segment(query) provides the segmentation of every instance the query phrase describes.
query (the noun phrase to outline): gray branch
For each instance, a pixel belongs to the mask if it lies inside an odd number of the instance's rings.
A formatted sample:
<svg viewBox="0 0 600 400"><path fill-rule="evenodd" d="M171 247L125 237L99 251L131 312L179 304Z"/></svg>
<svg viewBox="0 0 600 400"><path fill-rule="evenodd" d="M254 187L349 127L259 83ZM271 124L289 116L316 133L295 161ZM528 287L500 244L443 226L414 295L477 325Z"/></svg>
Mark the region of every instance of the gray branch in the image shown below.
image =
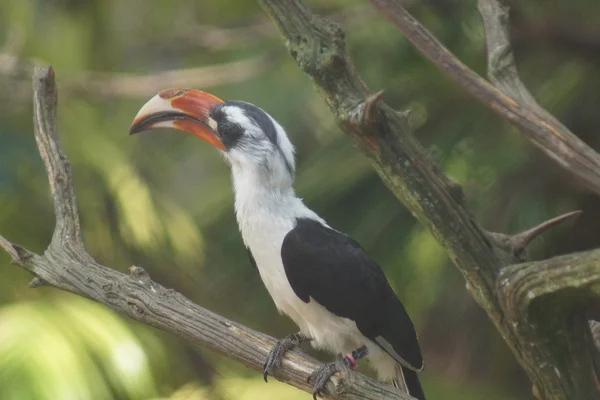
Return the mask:
<svg viewBox="0 0 600 400"><path fill-rule="evenodd" d="M50 245L43 255L36 254L0 236L0 245L11 257L14 262L36 275L30 285L34 287L44 284L68 291L101 303L123 315L171 333L200 346L214 350L255 370L261 371L269 351L276 342L273 338L229 320L195 304L182 295L151 280L142 268L134 266L130 268L130 276L98 264L86 251L82 241L77 206L69 163L60 146L56 128L56 112L57 96L53 70L46 68L36 68L34 75L34 106L35 136L42 159L47 169L51 192L57 218L54 234ZM352 373L348 376L336 376L327 387L327 397L339 399L412 399L391 386L371 379L359 373ZM322 364L295 349L286 354L282 367L275 372L275 378L308 392L312 392L312 386L307 383L307 377Z"/></svg>
<svg viewBox="0 0 600 400"><path fill-rule="evenodd" d="M600 376L600 354L597 349L598 329L593 322L591 331L589 320L599 305L600 283L600 249L591 251L571 254L542 261L508 266L501 271L499 277L498 296L505 312L504 318L521 340L518 348L519 360L532 379L534 393L538 399L599 399L600 395L597 383Z"/></svg>
<svg viewBox="0 0 600 400"><path fill-rule="evenodd" d="M337 25L313 15L300 0L261 0L262 5L284 35L290 53L302 69L311 76L336 117L341 128L349 134L372 161L376 170L390 189L433 234L446 250L465 278L469 291L489 316L533 382L536 397L555 400L600 398L597 353L592 345L593 337L587 322L588 312L598 309L599 289L600 250L559 257L546 261L506 266L506 260L498 257L496 243L474 220L466 207L460 188L442 173L411 133L405 117L383 103L383 92L372 93L361 79L345 51L344 33ZM0 237L0 244L16 262L36 275L31 285L49 284L98 301L128 316L173 333L227 355L259 371L274 339L227 320L190 302L182 296L155 283L138 267L133 267L129 277L100 265L88 255L81 242L76 205L69 168L65 156L61 154L55 131L55 94L52 71L37 71L34 85L36 96L36 139L48 171L57 217L57 226L50 246L42 257ZM529 132L545 133L557 127L532 110L523 108L514 100L502 94L479 77L471 82L476 86L483 81L482 101L490 100L499 114L516 123L526 123ZM353 373L348 379L338 379L328 387L329 393L340 398L408 398L390 387ZM286 360L277 378L305 390L310 390L305 378L319 363L298 352L292 352ZM559 218L517 236L517 245L525 245ZM397 3L380 0L371 1L387 5L387 15L398 19ZM409 15L409 34L423 35L423 28ZM576 170L588 161L575 151L576 157L567 169ZM456 61L442 49L436 48L442 64ZM427 31L425 46L440 44ZM588 177L588 184L594 189L594 177Z"/></svg>
<svg viewBox="0 0 600 400"><path fill-rule="evenodd" d="M345 49L344 33L338 25L312 14L301 0L261 0L262 6L275 22L285 39L288 50L301 69L308 74L335 116L340 127L351 137L370 160L383 181L397 197L432 233L464 276L468 290L486 312L532 381L537 398L559 400L600 398L598 373L592 360L596 355L585 313L599 301L598 276L600 251L562 257L535 263L507 265L509 257L498 257L499 250L512 252L526 247L532 239L552 226L578 214L570 213L512 237L504 235L499 239L510 239L508 249L497 247L494 239L477 224L466 207L460 187L442 173L410 131L404 114L396 112L383 102L381 91L373 93L359 76ZM460 77L461 82L478 94L478 98L515 123L525 124L529 132L546 133L555 128L529 110L523 111L516 101L504 95L480 77L462 65L427 31L393 0L371 0L423 51L446 72ZM596 168L589 183L600 194L600 168ZM583 162L577 156L568 170L577 176L575 163Z"/></svg>
<svg viewBox="0 0 600 400"><path fill-rule="evenodd" d="M498 249L504 252L504 254L499 254L500 258L505 260L506 265L524 262L526 261L526 252L527 248L532 241L552 228L557 226L562 223L577 217L583 213L579 210L570 212L546 221L532 228L514 235L509 235L501 233L488 232L488 237Z"/></svg>
<svg viewBox="0 0 600 400"><path fill-rule="evenodd" d="M534 106L535 102L521 84L517 91L513 89L519 85L515 80L516 67L511 65L512 54L505 44L496 45L489 51L494 65L494 78L503 82L501 88L511 90L506 92L499 90L469 68L458 59L430 32L404 9L397 0L369 0L390 22L394 24L421 53L480 102L502 118L518 127L528 138L566 171L593 192L600 195L600 155L571 132L555 118L546 112L540 112L541 108ZM497 4L497 0L479 0L479 4L493 2ZM486 23L486 30L490 23Z"/></svg>
<svg viewBox="0 0 600 400"><path fill-rule="evenodd" d="M510 43L509 24L509 7L502 4L496 0L478 0L477 6L482 17L486 34L486 38L488 55L488 76L490 80L498 89L522 103L526 104L539 109L540 107L520 79Z"/></svg>
<svg viewBox="0 0 600 400"><path fill-rule="evenodd" d="M265 53L265 54L242 60L200 67L163 71L149 74L84 72L59 83L61 91L73 95L91 95L108 99L117 97L124 98L142 98L151 96L165 87L212 87L225 84L232 84L245 81L265 73L272 67L276 58L275 54ZM4 76L8 77L9 86L12 86L11 93L16 90L21 98L28 99L30 94L29 77L35 66L44 65L40 60L22 59L9 53L0 53L0 77Z"/></svg>
<svg viewBox="0 0 600 400"><path fill-rule="evenodd" d="M81 230L70 167L70 163L60 147L57 131L56 110L58 98L53 69L35 68L33 76L33 96L35 137L40 154L47 171L52 196L56 219L56 223L51 245L59 246L65 243L71 243L77 246L82 246Z"/></svg>
<svg viewBox="0 0 600 400"><path fill-rule="evenodd" d="M562 128L563 135L569 138L575 137L572 133L536 102L536 101L520 78L510 42L510 21L509 17L510 7L497 0L478 0L477 5L483 21L486 36L488 63L488 76L490 80L500 91L518 101L521 107L526 107L539 114L542 118L554 121L556 125ZM525 261L517 256L523 252L519 249L527 246L518 246L519 239L525 239L529 235L534 239L536 232L532 230L522 233L519 237L515 236L508 238L506 244L512 247L515 255L519 261ZM599 324L590 320L590 326L594 332L592 338L596 347L600 349L600 339L597 333ZM582 152L588 152L588 149L582 148ZM596 158L596 153L590 155Z"/></svg>

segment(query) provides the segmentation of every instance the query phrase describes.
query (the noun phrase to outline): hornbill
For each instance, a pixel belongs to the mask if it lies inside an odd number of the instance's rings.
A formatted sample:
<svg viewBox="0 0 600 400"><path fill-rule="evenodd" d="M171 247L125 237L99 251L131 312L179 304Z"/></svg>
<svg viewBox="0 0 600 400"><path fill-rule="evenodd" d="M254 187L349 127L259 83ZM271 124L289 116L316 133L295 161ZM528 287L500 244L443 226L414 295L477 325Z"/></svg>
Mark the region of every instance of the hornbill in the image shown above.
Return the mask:
<svg viewBox="0 0 600 400"><path fill-rule="evenodd" d="M168 89L160 92L146 103L136 116L130 130L131 134L158 127L170 127L198 136L220 150L231 167L237 222L251 261L258 271L279 312L287 314L300 327L300 332L279 340L270 353L264 365L264 380L279 365L285 352L304 341L310 341L314 347L343 355L338 361L326 364L314 372L309 379L314 385L313 398L321 394L326 383L333 374L355 367L358 359L366 356L380 378L408 391L414 397L423 400L424 394L416 372L423 370L423 360L413 323L380 268L352 238L332 228L296 196L293 187L295 167L294 148L281 125L259 107L242 101L224 101L208 93L192 89Z"/></svg>

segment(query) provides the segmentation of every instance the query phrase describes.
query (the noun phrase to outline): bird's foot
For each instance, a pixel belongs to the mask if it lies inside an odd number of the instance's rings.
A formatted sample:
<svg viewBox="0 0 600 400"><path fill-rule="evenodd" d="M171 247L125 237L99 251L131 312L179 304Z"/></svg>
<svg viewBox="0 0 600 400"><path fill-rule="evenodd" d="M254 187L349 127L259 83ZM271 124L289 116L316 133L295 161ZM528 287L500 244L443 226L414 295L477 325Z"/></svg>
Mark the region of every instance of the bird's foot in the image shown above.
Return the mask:
<svg viewBox="0 0 600 400"><path fill-rule="evenodd" d="M281 340L276 342L276 343L269 353L269 354L263 366L263 375L265 382L268 382L268 376L272 371L280 366L282 357L287 350L283 344L283 340Z"/></svg>
<svg viewBox="0 0 600 400"><path fill-rule="evenodd" d="M317 396L321 396L325 389L327 383L334 374L344 371L348 367L343 360L338 361L332 362L325 364L311 374L308 379L307 378L308 383L313 383L313 399L317 400Z"/></svg>
<svg viewBox="0 0 600 400"><path fill-rule="evenodd" d="M271 350L263 366L263 375L265 382L268 382L268 376L272 371L280 366L283 355L289 350L303 342L311 339L301 333L298 333L289 335L277 342Z"/></svg>
<svg viewBox="0 0 600 400"><path fill-rule="evenodd" d="M348 371L348 369L356 369L357 367L356 361L362 358L368 354L367 346L363 346L343 356L342 359L334 362L327 363L312 373L307 380L309 383L313 382L313 399L316 400L317 396L323 394L326 385L329 380L335 373Z"/></svg>

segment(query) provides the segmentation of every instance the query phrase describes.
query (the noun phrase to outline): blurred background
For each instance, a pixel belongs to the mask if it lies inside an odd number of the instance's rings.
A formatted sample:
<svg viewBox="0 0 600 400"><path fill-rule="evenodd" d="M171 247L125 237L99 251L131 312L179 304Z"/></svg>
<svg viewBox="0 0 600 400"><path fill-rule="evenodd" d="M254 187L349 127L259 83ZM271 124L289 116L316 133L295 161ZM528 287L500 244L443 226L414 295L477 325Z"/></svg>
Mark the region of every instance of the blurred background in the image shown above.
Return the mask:
<svg viewBox="0 0 600 400"><path fill-rule="evenodd" d="M160 130L129 138L128 127L140 106L160 89L172 87L197 87L223 98L245 100L263 107L285 126L298 150L297 193L333 226L354 236L381 265L415 321L425 356L424 387L430 399L531 399L530 385L499 335L465 290L463 279L437 244L380 182L368 163L339 129L309 80L286 53L284 43L255 1L209 0L0 0L0 233L8 239L42 253L51 238L54 218L45 173L33 139L30 76L33 63L53 64L60 87L59 122L61 140L72 163L86 246L99 262L124 272L133 264L145 267L153 279L186 295L196 303L277 338L297 330L290 320L278 315L255 270L250 265L234 219L228 170L217 151L191 135ZM600 238L600 203L525 139L523 135L484 108L422 58L398 32L361 1L310 0L312 9L344 24L348 48L362 76L373 90L385 89L384 101L400 110L410 109L416 136L450 177L463 185L472 211L487 230L514 233L569 210L583 209L584 216L544 236L532 245L531 260L599 246ZM272 380L265 385L260 374L164 332L133 322L93 302L50 288L28 289L29 274L11 264L3 252L0 256L0 399L308 399L310 395ZM600 149L600 4L597 0L513 2L512 29L517 63L523 79L539 102L594 148ZM440 38L461 60L480 73L485 74L484 34L475 0L401 0L411 12Z"/></svg>

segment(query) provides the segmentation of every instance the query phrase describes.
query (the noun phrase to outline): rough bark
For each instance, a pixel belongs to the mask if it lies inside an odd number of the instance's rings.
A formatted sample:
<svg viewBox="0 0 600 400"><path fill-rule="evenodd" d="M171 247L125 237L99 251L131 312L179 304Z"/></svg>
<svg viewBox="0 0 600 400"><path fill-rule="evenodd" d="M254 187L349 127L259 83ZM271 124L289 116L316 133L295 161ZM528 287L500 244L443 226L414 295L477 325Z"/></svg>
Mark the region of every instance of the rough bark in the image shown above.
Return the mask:
<svg viewBox="0 0 600 400"><path fill-rule="evenodd" d="M334 114L341 128L355 140L389 188L440 242L465 278L468 290L487 313L533 382L535 396L545 399L600 399L597 354L587 319L598 316L600 288L600 250L557 257L546 261L514 264L530 240L555 222L549 222L516 236L487 232L476 223L467 208L460 187L442 173L411 133L404 114L396 112L382 101L382 92L372 93L361 79L345 51L344 34L338 25L315 16L298 0L261 0L264 9L272 18L285 38L289 51L302 70L309 74ZM49 284L96 300L126 315L216 350L259 371L273 339L218 316L154 282L137 266L129 277L97 264L86 252L82 243L76 204L68 162L60 150L55 130L55 89L51 71L37 70L34 80L36 139L49 176L57 218L56 230L45 255L37 255L0 237L0 244L16 262L36 275L31 285ZM521 127L569 172L582 179L593 192L600 193L598 156L592 149L579 146L577 138L526 98L515 99L500 92L482 78L466 74L469 79L458 81L504 118ZM353 373L350 379L336 379L327 392L335 398L409 398L390 387ZM305 378L319 364L298 352L292 352L276 378L310 391ZM395 2L371 0L379 5L386 4L386 15L395 22L408 23L407 35L426 33L424 47L442 45ZM452 57L442 46L434 58L447 73L455 71ZM512 90L514 81L502 90Z"/></svg>
<svg viewBox="0 0 600 400"><path fill-rule="evenodd" d="M416 20L395 0L369 0L387 19L395 25L420 52L469 93L499 116L520 128L523 134L565 170L593 192L600 195L600 155L581 140L555 118L537 105L518 77L508 42L508 38L502 31L506 28L507 18L504 14L499 21L493 22L497 16L489 17L487 10L493 7L497 10L503 9L497 0L479 0L480 10L483 10L485 26L488 34L488 43L490 74L495 87L458 60L437 38Z"/></svg>
<svg viewBox="0 0 600 400"><path fill-rule="evenodd" d="M301 0L261 0L261 4L280 29L290 53L302 70L312 77L315 85L335 116L340 127L353 139L372 162L375 169L392 192L436 237L465 278L468 290L494 323L519 362L532 380L536 396L545 399L600 399L598 372L594 360L597 355L587 321L587 313L598 304L598 278L600 250L535 263L508 265L522 258L522 252L531 239L557 222L552 221L516 236L488 233L476 223L467 209L459 186L450 181L429 158L424 149L411 133L404 115L393 110L382 101L382 92L373 94L360 77L345 50L344 33L338 25L312 14ZM567 135L554 119L531 108L520 106L517 101L505 95L458 62L446 49L396 2L372 0L407 36L421 50L441 68L453 77L502 117L516 124L572 174L586 180L589 189L599 193L600 157L590 147L583 152L569 146L580 142L573 134ZM576 214L559 217L560 221Z"/></svg>
<svg viewBox="0 0 600 400"><path fill-rule="evenodd" d="M56 115L57 95L53 70L37 67L34 74L34 110L35 136L42 159L47 170L56 217L56 224L51 243L43 255L36 254L0 236L0 245L11 257L14 262L36 275L29 286L50 285L99 302L128 317L177 335L193 343L216 351L262 373L263 364L276 339L229 320L195 304L182 295L151 280L141 267L131 266L129 276L99 264L85 250L82 239L76 200L68 159L61 149L56 129ZM345 377L335 377L327 387L327 397L338 399L412 399L389 385L376 381L358 373ZM307 377L322 364L297 350L293 350L286 354L282 367L275 372L275 378L312 393L312 386L307 383Z"/></svg>

